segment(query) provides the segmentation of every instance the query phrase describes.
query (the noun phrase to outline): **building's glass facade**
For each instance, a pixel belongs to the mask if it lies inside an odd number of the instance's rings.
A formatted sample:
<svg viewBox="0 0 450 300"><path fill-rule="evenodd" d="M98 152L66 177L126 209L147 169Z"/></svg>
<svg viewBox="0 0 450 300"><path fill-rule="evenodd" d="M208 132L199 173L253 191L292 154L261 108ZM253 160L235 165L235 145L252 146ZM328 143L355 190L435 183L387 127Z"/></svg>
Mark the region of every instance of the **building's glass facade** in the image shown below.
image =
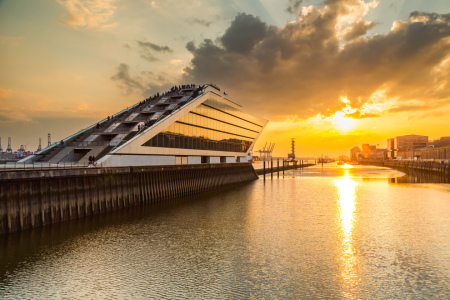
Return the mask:
<svg viewBox="0 0 450 300"><path fill-rule="evenodd" d="M143 144L143 146L172 148L191 149L217 151L236 152L246 152L249 148L264 126L264 123L252 116L226 104L213 99L209 99L185 115L153 138Z"/></svg>

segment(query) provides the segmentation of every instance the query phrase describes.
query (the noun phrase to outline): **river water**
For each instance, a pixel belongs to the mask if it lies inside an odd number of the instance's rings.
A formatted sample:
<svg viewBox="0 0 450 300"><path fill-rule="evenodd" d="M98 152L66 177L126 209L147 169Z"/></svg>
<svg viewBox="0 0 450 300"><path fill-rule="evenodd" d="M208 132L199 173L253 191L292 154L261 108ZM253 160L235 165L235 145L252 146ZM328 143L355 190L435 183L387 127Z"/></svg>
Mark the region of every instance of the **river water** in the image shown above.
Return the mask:
<svg viewBox="0 0 450 300"><path fill-rule="evenodd" d="M417 181L418 175L406 176L401 172L377 167L357 166L346 168L333 164L327 166L288 171L285 176L263 179L171 201L163 206L133 208L0 237L0 298L7 299L286 299L348 298L353 299L450 299L450 184L431 178Z"/></svg>

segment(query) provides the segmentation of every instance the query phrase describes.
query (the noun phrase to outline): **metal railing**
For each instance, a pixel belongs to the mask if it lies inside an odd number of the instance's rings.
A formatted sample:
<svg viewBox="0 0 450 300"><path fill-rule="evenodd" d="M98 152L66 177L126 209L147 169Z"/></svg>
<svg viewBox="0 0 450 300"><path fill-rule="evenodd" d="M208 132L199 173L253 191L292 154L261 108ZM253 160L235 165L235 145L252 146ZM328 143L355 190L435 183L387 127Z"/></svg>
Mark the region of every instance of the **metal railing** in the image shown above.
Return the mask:
<svg viewBox="0 0 450 300"><path fill-rule="evenodd" d="M103 146L109 145L109 141L105 142L105 141L100 142L98 141L92 141L88 142L84 141L85 142L75 142L69 143L69 145L68 146L83 147Z"/></svg>
<svg viewBox="0 0 450 300"><path fill-rule="evenodd" d="M18 171L63 170L91 168L100 169L100 168L107 169L115 168L128 169L139 172L140 171L148 170L181 169L181 168L185 169L204 168L231 167L242 165L251 165L251 162L234 162L232 163L212 163L190 164L159 165L130 166L123 167L115 166L107 166L102 163L86 164L62 163L58 163L54 164L50 163L37 163L33 164L15 163L4 164L2 167L0 164L0 172L4 172L11 171L11 172Z"/></svg>
<svg viewBox="0 0 450 300"><path fill-rule="evenodd" d="M77 164L72 162L54 163L35 163L31 164L15 162L16 163L11 163L3 164L3 166L0 165L0 172L9 171L19 171L23 170L24 171L40 170L63 169L76 169L92 167L97 168L102 168L104 164L89 164L91 163Z"/></svg>

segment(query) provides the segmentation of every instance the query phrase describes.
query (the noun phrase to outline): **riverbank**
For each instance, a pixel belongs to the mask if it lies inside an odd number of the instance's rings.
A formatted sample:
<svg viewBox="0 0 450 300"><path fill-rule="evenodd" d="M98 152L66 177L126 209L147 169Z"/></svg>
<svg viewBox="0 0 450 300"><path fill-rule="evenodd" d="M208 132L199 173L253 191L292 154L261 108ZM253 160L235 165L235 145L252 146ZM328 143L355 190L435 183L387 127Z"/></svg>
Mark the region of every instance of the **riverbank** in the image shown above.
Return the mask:
<svg viewBox="0 0 450 300"><path fill-rule="evenodd" d="M430 172L434 172L444 176L448 176L450 179L450 164L439 163L435 162L421 161L413 161L391 160L387 160L385 161L361 161L360 164L365 165L383 166L395 169L404 170L414 170Z"/></svg>

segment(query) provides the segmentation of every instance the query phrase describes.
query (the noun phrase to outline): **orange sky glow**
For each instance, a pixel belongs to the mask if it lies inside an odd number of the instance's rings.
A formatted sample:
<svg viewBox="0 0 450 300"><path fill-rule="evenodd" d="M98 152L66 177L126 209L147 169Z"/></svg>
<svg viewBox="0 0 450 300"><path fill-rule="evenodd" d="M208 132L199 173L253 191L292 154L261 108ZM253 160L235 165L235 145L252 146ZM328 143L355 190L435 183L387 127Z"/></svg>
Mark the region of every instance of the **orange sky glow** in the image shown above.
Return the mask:
<svg viewBox="0 0 450 300"><path fill-rule="evenodd" d="M12 137L14 151L22 144L34 152L41 137L46 147L48 133L52 133L53 143L71 134L158 92L164 92L174 85L189 83L201 84L213 82L228 93L229 97L270 121L254 148L259 151L266 143L275 143L274 156L285 157L290 152L291 138L296 138L296 157L331 156L348 155L351 148L366 143L385 148L387 138L409 134L427 135L431 139L450 135L450 4L447 0L425 1L337 0L284 1L283 5L274 0L212 2L204 0L189 2L171 0L163 1L80 0L18 1L0 1L0 136L5 150L8 137Z"/></svg>

